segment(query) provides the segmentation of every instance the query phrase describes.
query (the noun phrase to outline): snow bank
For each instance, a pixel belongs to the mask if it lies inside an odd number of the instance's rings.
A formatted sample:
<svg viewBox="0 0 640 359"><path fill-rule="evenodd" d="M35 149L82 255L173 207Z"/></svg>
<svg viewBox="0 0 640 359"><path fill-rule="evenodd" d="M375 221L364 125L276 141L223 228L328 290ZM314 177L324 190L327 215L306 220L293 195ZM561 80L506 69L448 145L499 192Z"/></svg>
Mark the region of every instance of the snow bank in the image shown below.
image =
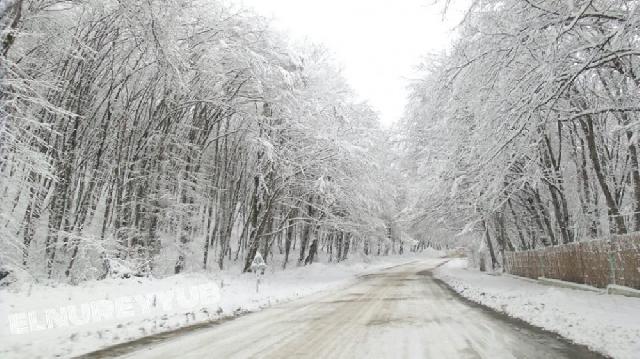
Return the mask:
<svg viewBox="0 0 640 359"><path fill-rule="evenodd" d="M260 286L260 292L256 294L256 278L253 273L241 274L238 268L210 273L183 274L160 279L144 278L112 279L82 283L78 286L60 285L56 287L40 286L26 286L16 291L0 290L0 358L29 358L70 357L96 350L104 347L187 326L232 316L249 311L254 311L279 302L291 300L306 295L347 285L359 275L419 259L413 255L370 258L365 262L359 257L339 264L314 263L308 266L283 270L278 267L268 267Z"/></svg>
<svg viewBox="0 0 640 359"><path fill-rule="evenodd" d="M586 345L593 350L617 358L640 358L640 299L562 288L551 287L509 276L489 275L466 268L466 259L454 259L435 270L435 276L443 280L456 291L467 298L514 317L519 318L539 327L555 332L577 343Z"/></svg>

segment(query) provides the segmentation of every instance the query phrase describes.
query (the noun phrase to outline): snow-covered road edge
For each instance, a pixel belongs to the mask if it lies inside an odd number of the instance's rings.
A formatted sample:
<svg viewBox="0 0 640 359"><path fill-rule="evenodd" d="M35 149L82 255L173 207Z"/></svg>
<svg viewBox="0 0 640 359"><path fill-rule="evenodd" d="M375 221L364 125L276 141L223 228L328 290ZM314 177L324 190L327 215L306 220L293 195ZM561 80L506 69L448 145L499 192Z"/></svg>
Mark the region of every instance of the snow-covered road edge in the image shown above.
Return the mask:
<svg viewBox="0 0 640 359"><path fill-rule="evenodd" d="M141 292L155 292L178 288L186 288L203 283L214 283L220 288L220 301L214 305L187 310L179 308L161 315L135 317L87 324L82 326L59 328L18 335L0 332L0 358L33 358L72 357L146 337L174 331L187 327L229 319L244 313L257 311L276 304L331 290L338 290L351 284L361 276L419 260L426 256L405 255L376 258L368 262L362 262L363 258L355 258L344 263L334 264L315 263L308 266L283 270L272 268L267 269L259 293L255 293L255 277L251 274L240 274L239 269L210 273L186 274L160 279L133 278L126 280L108 280L84 283L78 286L61 285L57 287L34 286L16 292L0 291L0 306L7 308L9 313L35 311L41 311L45 308L58 308L68 304L85 303L98 299L110 299ZM1 320L3 327L8 325Z"/></svg>
<svg viewBox="0 0 640 359"><path fill-rule="evenodd" d="M585 345L593 350L615 358L640 358L640 299L561 288L551 287L508 276L490 275L466 268L466 259L454 259L434 270L434 276L441 280L462 296L468 299L497 311L525 321L533 325L558 334L576 343Z"/></svg>

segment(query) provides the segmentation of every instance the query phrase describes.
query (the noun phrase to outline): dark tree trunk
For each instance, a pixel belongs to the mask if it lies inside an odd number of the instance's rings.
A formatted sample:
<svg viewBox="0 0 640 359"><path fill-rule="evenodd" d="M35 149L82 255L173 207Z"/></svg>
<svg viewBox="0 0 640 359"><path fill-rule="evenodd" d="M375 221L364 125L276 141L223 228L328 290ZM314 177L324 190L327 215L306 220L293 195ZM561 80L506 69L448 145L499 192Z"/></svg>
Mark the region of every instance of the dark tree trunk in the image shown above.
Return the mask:
<svg viewBox="0 0 640 359"><path fill-rule="evenodd" d="M615 224L615 228L614 232L618 234L625 234L627 231L624 219L620 214L619 209L602 170L597 148L595 141L595 137L592 117L587 115L585 120L580 120L584 131L591 161L599 183L602 191L603 192L610 216Z"/></svg>
<svg viewBox="0 0 640 359"><path fill-rule="evenodd" d="M485 232L485 238L487 247L489 251L490 257L492 264L492 269L496 270L495 269L498 263L494 250L492 242L490 237L489 230L486 224L486 221L482 220L484 221L482 221Z"/></svg>

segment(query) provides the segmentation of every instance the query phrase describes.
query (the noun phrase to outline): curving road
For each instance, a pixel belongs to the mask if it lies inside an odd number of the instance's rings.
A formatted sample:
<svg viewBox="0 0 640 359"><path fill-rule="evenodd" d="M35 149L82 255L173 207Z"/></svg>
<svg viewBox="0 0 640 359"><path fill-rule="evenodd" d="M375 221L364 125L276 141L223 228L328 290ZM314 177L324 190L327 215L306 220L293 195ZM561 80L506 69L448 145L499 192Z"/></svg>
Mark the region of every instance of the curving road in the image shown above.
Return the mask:
<svg viewBox="0 0 640 359"><path fill-rule="evenodd" d="M139 348L128 348L127 358L410 358L600 358L583 347L570 344L553 335L486 310L462 299L431 277L429 270L437 261L413 263L393 268L376 274L363 276L357 283L337 291L328 292L274 307L214 326L192 332ZM104 351L98 356L105 357L124 353L121 348L114 352Z"/></svg>

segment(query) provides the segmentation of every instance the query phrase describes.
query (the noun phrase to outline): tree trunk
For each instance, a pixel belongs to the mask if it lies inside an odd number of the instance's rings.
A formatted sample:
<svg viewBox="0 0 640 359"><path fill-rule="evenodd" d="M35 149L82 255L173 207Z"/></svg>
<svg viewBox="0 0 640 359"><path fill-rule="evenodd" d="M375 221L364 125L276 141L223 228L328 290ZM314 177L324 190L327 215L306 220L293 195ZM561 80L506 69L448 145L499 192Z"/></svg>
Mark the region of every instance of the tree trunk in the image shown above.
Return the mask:
<svg viewBox="0 0 640 359"><path fill-rule="evenodd" d="M589 155L595 172L602 191L603 192L610 216L613 220L616 228L613 232L620 234L625 234L627 231L624 219L620 214L619 210L613 195L607 183L606 178L601 167L600 161L595 141L593 122L591 116L586 116L586 120L580 120L585 134L587 145L589 149Z"/></svg>
<svg viewBox="0 0 640 359"><path fill-rule="evenodd" d="M492 268L494 271L496 267L498 263L498 262L496 258L492 242L489 234L489 230L486 224L486 220L482 221L485 232L485 237L487 248L488 248L492 264Z"/></svg>

